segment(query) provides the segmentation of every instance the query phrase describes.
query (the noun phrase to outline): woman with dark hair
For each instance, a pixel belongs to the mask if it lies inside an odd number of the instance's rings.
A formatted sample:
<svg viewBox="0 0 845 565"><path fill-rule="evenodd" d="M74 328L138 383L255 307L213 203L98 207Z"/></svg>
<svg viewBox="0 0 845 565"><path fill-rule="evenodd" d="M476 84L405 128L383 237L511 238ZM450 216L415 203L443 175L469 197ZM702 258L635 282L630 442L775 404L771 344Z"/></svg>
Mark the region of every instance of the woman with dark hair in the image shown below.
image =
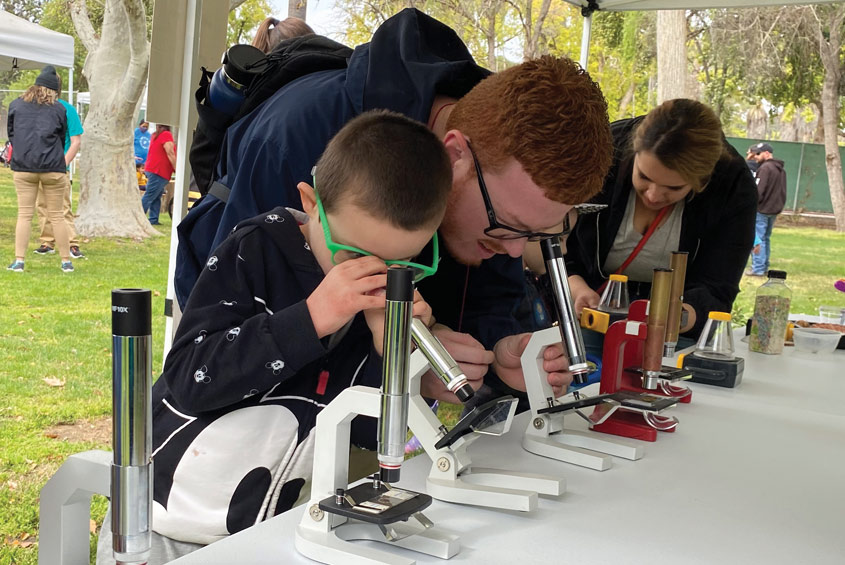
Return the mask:
<svg viewBox="0 0 845 565"><path fill-rule="evenodd" d="M159 217L161 206L161 197L176 167L176 158L175 147L170 126L157 123L155 133L152 134L146 162L144 166L147 182L146 190L142 199L142 204L145 215L149 210L150 225L159 225Z"/></svg>
<svg viewBox="0 0 845 565"><path fill-rule="evenodd" d="M74 268L70 259L69 232L63 216L63 200L68 181L64 149L65 137L67 130L67 119L64 107L57 102L59 87L58 78L52 67L46 67L27 90L10 104L7 123L8 137L14 148L11 159L11 167L18 200L18 215L15 233L15 259L7 269L16 272L23 272L25 254L31 233L31 225L40 186L43 190L48 220L52 226L61 259L61 267L64 272L72 272Z"/></svg>
<svg viewBox="0 0 845 565"><path fill-rule="evenodd" d="M665 102L646 115L610 124L614 141L614 161L601 193L590 202L609 205L607 209L579 221L567 241L566 263L576 312L598 305L600 288L612 273L628 276L631 299L648 298L653 268L669 266L669 253L677 250L689 252L683 300L687 319L681 330L688 343L699 335L710 311L730 312L753 241L756 210L756 187L744 160L725 140L718 118L708 106L693 100L677 99ZM647 233L648 238L637 254L633 253Z"/></svg>
<svg viewBox="0 0 845 565"><path fill-rule="evenodd" d="M260 25L253 40L252 45L256 47L265 53L269 53L277 45L284 40L315 33L313 29L302 19L294 17L289 17L281 21L272 17L267 17Z"/></svg>

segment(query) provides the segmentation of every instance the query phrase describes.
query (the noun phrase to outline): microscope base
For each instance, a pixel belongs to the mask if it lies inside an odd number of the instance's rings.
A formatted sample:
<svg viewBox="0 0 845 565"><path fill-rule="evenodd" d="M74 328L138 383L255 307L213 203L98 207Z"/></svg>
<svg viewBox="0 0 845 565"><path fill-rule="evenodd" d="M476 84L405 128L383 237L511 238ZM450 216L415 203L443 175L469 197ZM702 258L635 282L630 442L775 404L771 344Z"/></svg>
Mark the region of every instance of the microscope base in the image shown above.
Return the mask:
<svg viewBox="0 0 845 565"><path fill-rule="evenodd" d="M581 448L629 460L640 460L644 455L644 447L627 442L617 441L613 441L596 437L592 433L573 430L568 430L554 436L555 440L568 446Z"/></svg>
<svg viewBox="0 0 845 565"><path fill-rule="evenodd" d="M89 522L90 518L91 497L95 494L109 496L110 492L111 468L114 457L112 453L100 450L93 450L71 455L41 489L39 506L40 514L38 556L39 563L48 563L52 565L66 565L89 562L90 542Z"/></svg>
<svg viewBox="0 0 845 565"><path fill-rule="evenodd" d="M460 549L459 537L442 533L433 528L390 542L385 539L384 535L376 525L354 521L349 521L328 531L306 527L301 524L296 527L295 546L301 554L313 560L331 565L414 565L416 560L399 555L378 550L367 545L354 543L349 540L368 540L381 542L443 559L449 559L458 553ZM391 524L392 529L399 530L403 528L403 523Z"/></svg>
<svg viewBox="0 0 845 565"><path fill-rule="evenodd" d="M591 428L598 432L652 442L656 441L658 430L650 426L645 422L643 413L619 410L603 423L595 425ZM666 432L675 432L675 427L669 429L659 430Z"/></svg>
<svg viewBox="0 0 845 565"><path fill-rule="evenodd" d="M470 505L526 512L532 511L537 508L538 494L558 496L565 492L565 480L541 475L484 468L474 468L456 478L443 478L430 475L427 480L426 490L429 495L439 500ZM431 473L438 473L435 465Z"/></svg>
<svg viewBox="0 0 845 565"><path fill-rule="evenodd" d="M566 434L555 435L544 437L530 436L526 434L523 439L523 448L527 451L541 456L584 467L599 471L604 471L612 467L612 458L608 455L603 455L596 451L566 444L563 440Z"/></svg>

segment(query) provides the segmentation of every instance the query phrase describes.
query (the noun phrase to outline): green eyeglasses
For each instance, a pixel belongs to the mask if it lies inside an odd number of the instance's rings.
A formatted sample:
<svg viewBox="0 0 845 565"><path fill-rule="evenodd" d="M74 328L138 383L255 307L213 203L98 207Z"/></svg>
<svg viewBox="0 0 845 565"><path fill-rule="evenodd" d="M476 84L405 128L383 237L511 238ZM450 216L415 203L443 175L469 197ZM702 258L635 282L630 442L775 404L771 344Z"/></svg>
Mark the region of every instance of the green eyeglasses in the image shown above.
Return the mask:
<svg viewBox="0 0 845 565"><path fill-rule="evenodd" d="M327 247L332 252L331 261L335 265L351 259L374 255L374 254L359 248L337 243L333 241L327 217L322 203L316 188L316 180L314 177L314 187L316 203ZM431 265L427 266L420 263L401 260L383 260L388 267L394 265L406 266L412 269L414 273L414 281L417 282L436 273L438 264L440 259L438 237L436 232L432 236L431 253Z"/></svg>

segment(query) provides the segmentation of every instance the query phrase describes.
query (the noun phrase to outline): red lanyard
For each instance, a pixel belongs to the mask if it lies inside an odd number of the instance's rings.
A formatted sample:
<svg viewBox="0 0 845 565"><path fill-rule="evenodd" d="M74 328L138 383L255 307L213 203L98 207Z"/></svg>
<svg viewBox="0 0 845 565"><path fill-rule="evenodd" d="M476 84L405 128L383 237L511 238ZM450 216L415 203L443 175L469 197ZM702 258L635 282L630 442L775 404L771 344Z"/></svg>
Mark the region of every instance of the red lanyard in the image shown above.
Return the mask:
<svg viewBox="0 0 845 565"><path fill-rule="evenodd" d="M640 252L668 212L671 206L666 206L660 210L635 248L622 264L613 274L622 274ZM608 283L606 280L599 288L597 292L601 294Z"/></svg>

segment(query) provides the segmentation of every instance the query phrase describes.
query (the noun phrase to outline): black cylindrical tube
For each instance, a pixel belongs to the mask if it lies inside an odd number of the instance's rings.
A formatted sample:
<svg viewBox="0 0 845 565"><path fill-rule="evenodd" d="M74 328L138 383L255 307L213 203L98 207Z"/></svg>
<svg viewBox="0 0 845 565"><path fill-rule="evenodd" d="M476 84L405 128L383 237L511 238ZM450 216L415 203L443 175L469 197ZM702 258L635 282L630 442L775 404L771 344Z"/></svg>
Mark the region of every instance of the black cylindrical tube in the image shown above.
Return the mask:
<svg viewBox="0 0 845 565"><path fill-rule="evenodd" d="M383 351L383 376L378 433L378 457L381 480L390 483L399 481L401 465L404 458L404 447L406 442L409 399L408 393L411 345L411 331L414 289L413 284L413 271L406 267L388 268L387 281Z"/></svg>
<svg viewBox="0 0 845 565"><path fill-rule="evenodd" d="M560 333L569 358L569 370L573 375L573 382L580 384L586 382L589 371L583 339L578 321L575 313L565 265L559 237L551 237L540 241L543 255L553 291Z"/></svg>
<svg viewBox="0 0 845 565"><path fill-rule="evenodd" d="M117 289L112 291L113 407L113 447L114 459L111 472L112 531L114 555L117 563L138 564L147 562L151 545L152 473L151 453L152 441L151 391L152 379L151 291L144 289Z"/></svg>

